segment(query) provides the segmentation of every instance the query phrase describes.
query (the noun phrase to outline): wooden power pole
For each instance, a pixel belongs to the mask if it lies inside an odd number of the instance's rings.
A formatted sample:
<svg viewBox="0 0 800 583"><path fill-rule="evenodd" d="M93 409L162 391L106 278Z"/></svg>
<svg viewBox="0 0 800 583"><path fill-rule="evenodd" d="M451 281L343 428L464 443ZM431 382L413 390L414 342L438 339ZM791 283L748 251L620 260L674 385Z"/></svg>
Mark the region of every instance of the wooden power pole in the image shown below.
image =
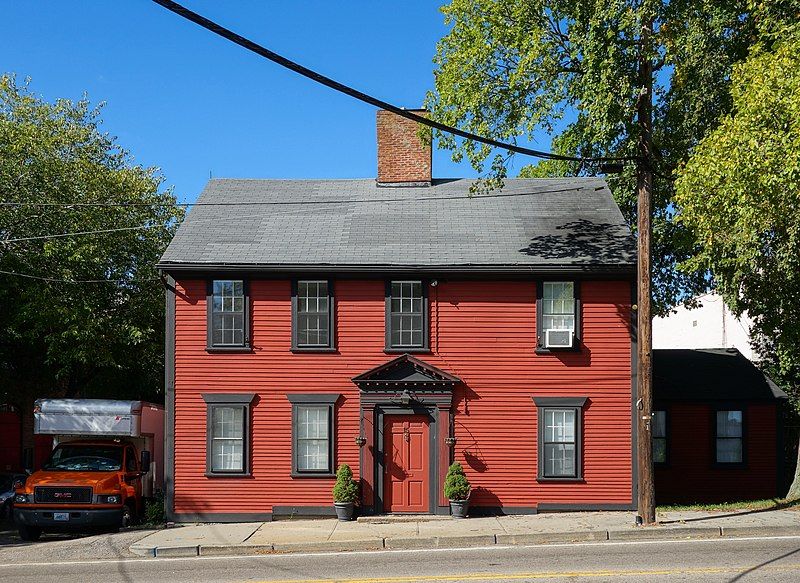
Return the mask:
<svg viewBox="0 0 800 583"><path fill-rule="evenodd" d="M637 106L637 120L639 127L637 173L638 223L638 286L637 301L638 305L637 320L638 339L637 394L637 418L638 506L638 517L644 525L655 524L655 495L653 471L651 430L653 394L652 389L652 351L651 274L652 196L653 177L651 165L652 141L652 64L650 52L650 36L652 28L652 19L646 19L642 26L639 68L641 94Z"/></svg>

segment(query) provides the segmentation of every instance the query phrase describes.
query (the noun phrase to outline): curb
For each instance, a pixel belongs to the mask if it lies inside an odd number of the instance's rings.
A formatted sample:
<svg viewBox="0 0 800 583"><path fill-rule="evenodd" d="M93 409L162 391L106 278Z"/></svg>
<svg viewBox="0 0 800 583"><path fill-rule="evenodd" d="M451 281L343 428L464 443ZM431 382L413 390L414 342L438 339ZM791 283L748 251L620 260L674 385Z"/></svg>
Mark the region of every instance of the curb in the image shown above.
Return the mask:
<svg viewBox="0 0 800 583"><path fill-rule="evenodd" d="M795 526L669 527L632 528L628 530L608 530L563 532L422 537L375 538L356 540L276 543L270 544L195 545L187 546L152 546L132 545L129 549L136 555L150 557L185 557L208 556L261 555L277 553L371 551L387 549L394 550L415 550L433 548L467 548L471 547L560 544L567 543L614 541L625 541L629 542L662 540L730 538L756 536L800 536L800 525Z"/></svg>
<svg viewBox="0 0 800 583"><path fill-rule="evenodd" d="M717 538L722 536L721 527L643 527L635 529L620 531L608 531L608 536L609 540L631 541L640 540L648 540L686 538Z"/></svg>
<svg viewBox="0 0 800 583"><path fill-rule="evenodd" d="M541 533L509 534L496 535L497 545L531 545L555 543L586 542L604 541L609 539L609 532L605 530L599 531L586 531Z"/></svg>

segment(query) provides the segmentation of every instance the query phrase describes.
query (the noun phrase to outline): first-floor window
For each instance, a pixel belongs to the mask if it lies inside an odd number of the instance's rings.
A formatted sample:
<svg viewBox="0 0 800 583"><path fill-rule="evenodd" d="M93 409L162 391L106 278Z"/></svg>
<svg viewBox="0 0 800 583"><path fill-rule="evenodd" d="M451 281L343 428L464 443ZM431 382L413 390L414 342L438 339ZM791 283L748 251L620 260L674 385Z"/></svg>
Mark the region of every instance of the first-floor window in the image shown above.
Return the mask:
<svg viewBox="0 0 800 583"><path fill-rule="evenodd" d="M211 458L211 470L215 472L240 472L244 470L243 464L244 442L244 406L214 406L211 408L212 418L211 424L212 430L211 443L212 447Z"/></svg>
<svg viewBox="0 0 800 583"><path fill-rule="evenodd" d="M653 463L660 464L666 463L667 459L667 444L666 421L666 411L660 410L655 410L652 415L652 455Z"/></svg>
<svg viewBox="0 0 800 583"><path fill-rule="evenodd" d="M572 409L555 409L547 408L544 410L545 426L544 455L544 476L549 477L576 477L576 411Z"/></svg>
<svg viewBox="0 0 800 583"><path fill-rule="evenodd" d="M292 403L293 415L293 465L292 470L295 475L332 475L334 470L333 456L334 416L334 405L340 394L291 394L287 396Z"/></svg>
<svg viewBox="0 0 800 583"><path fill-rule="evenodd" d="M740 410L718 410L716 413L716 462L722 464L743 462L743 412Z"/></svg>
<svg viewBox="0 0 800 583"><path fill-rule="evenodd" d="M581 427L581 414L586 398L533 397L539 412L539 469L538 473L539 479L580 479L581 475L580 443Z"/></svg>
<svg viewBox="0 0 800 583"><path fill-rule="evenodd" d="M328 406L297 405L297 467L299 471L330 471L329 448L330 438L329 429L330 425L329 410Z"/></svg>
<svg viewBox="0 0 800 583"><path fill-rule="evenodd" d="M255 394L204 394L203 397L207 404L207 473L214 475L237 474L247 474L248 441L248 425L250 405Z"/></svg>

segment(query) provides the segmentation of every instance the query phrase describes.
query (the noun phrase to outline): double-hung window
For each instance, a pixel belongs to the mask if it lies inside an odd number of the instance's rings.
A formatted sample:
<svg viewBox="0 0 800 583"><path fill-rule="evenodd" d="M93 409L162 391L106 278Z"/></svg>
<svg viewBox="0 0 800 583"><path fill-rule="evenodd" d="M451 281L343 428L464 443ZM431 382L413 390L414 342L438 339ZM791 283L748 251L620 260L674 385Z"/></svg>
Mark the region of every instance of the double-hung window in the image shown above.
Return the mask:
<svg viewBox="0 0 800 583"><path fill-rule="evenodd" d="M340 394L288 394L288 398L292 404L293 430L292 448L293 452L292 472L293 476L331 476L334 472L334 417L335 403Z"/></svg>
<svg viewBox="0 0 800 583"><path fill-rule="evenodd" d="M333 348L334 326L332 284L326 280L300 280L294 282L292 302L293 312L293 329L292 333L293 349L298 350L321 350Z"/></svg>
<svg viewBox="0 0 800 583"><path fill-rule="evenodd" d="M246 286L244 280L213 280L210 285L208 300L209 304L208 331L208 347L213 348L244 348L249 344L248 331L248 305L246 293Z"/></svg>
<svg viewBox="0 0 800 583"><path fill-rule="evenodd" d="M202 394L207 406L207 438L206 442L207 452L207 475L243 475L248 473L249 423L250 407L255 395L251 393L244 394Z"/></svg>
<svg viewBox="0 0 800 583"><path fill-rule="evenodd" d="M387 284L386 311L386 350L426 350L428 346L428 324L426 288L421 280L405 280L403 281L392 281Z"/></svg>
<svg viewBox="0 0 800 583"><path fill-rule="evenodd" d="M667 413L663 410L654 410L652 416L651 430L652 438L652 455L653 463L658 464L665 464L667 461Z"/></svg>
<svg viewBox="0 0 800 583"><path fill-rule="evenodd" d="M537 334L537 348L546 350L562 348L570 348L574 346L574 341L579 331L579 303L577 299L577 283L569 281L546 281L540 283L538 287Z"/></svg>
<svg viewBox="0 0 800 583"><path fill-rule="evenodd" d="M534 401L538 408L539 465L538 476L539 480L574 480L581 479L581 427L582 409L586 401L586 397L576 398L534 397Z"/></svg>
<svg viewBox="0 0 800 583"><path fill-rule="evenodd" d="M743 412L740 410L717 410L715 418L716 459L716 463L721 464L741 464L744 460L743 435Z"/></svg>

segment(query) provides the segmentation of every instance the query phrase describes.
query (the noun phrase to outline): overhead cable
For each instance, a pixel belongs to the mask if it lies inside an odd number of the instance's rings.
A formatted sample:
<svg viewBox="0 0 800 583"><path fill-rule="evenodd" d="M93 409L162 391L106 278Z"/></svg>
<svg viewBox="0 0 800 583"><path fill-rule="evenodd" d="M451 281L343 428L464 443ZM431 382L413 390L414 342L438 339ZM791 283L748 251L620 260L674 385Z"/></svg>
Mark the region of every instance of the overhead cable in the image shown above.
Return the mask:
<svg viewBox="0 0 800 583"><path fill-rule="evenodd" d="M114 284L153 281L157 281L159 278L149 278L133 280L120 280L100 279L84 280L62 279L39 276L23 273L0 270L0 275L14 276L29 279L54 283L69 283L74 284L97 283L110 283Z"/></svg>
<svg viewBox="0 0 800 583"><path fill-rule="evenodd" d="M400 116L438 130L497 148L542 159L589 163L624 161L634 161L640 159L635 156L576 157L531 149L489 138L435 121L362 92L305 67L250 40L212 21L172 0L152 0L156 3L176 14L228 40L277 64L316 82L368 104L394 113Z"/></svg>
<svg viewBox="0 0 800 583"><path fill-rule="evenodd" d="M61 233L8 239L0 239L0 243L9 243L39 240L59 238L76 236L118 232L123 231L140 230L167 226L167 224L153 224L149 225L144 225L129 227L124 227L109 229Z"/></svg>

